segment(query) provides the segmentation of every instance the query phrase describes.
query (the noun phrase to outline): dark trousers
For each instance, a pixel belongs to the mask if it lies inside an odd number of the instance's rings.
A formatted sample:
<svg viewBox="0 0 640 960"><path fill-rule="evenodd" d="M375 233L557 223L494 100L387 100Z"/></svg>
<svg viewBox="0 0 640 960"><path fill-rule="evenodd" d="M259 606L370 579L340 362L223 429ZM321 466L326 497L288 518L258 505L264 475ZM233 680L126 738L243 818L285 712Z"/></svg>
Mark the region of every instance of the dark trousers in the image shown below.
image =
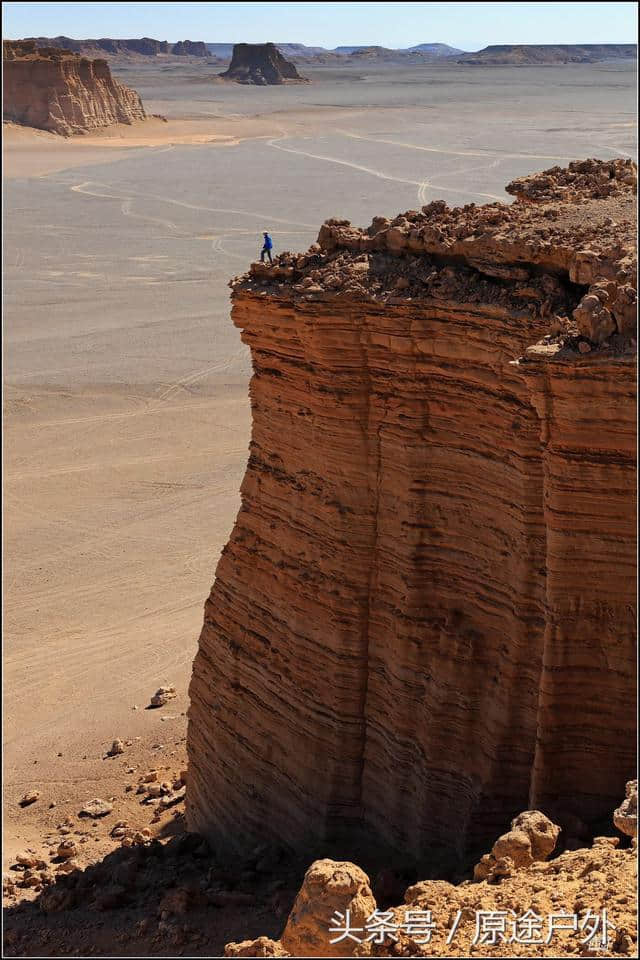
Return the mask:
<svg viewBox="0 0 640 960"><path fill-rule="evenodd" d="M272 258L271 249L264 246L261 252L261 262L264 262L264 258L266 253L268 255L269 261L271 264L273 262Z"/></svg>

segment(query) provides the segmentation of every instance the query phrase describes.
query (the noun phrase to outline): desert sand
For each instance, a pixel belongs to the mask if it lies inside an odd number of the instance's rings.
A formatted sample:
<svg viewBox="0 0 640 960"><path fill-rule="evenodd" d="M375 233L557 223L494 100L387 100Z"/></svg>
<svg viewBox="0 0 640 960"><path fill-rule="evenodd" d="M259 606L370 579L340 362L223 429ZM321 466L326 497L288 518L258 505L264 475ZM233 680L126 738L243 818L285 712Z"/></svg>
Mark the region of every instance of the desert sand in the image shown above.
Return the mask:
<svg viewBox="0 0 640 960"><path fill-rule="evenodd" d="M65 802L122 793L123 766L151 764L160 743L178 769L184 752L187 687L207 596L219 553L232 527L248 453L250 358L229 318L227 281L257 257L262 230L270 230L277 250L306 250L326 217L348 217L359 224L440 198L453 205L497 199L510 202L502 186L512 178L580 157L636 157L634 64L473 70L456 65L403 68L307 69L310 85L253 89L217 82L211 68L191 62L161 69L144 64L112 65L114 75L141 93L147 112L167 117L71 140L12 126L5 144L4 510L5 548L5 863L59 817ZM164 680L175 684L179 696L163 711L145 711L151 695ZM134 744L124 760L103 758L114 737L130 738ZM32 788L42 796L23 810L18 799Z"/></svg>

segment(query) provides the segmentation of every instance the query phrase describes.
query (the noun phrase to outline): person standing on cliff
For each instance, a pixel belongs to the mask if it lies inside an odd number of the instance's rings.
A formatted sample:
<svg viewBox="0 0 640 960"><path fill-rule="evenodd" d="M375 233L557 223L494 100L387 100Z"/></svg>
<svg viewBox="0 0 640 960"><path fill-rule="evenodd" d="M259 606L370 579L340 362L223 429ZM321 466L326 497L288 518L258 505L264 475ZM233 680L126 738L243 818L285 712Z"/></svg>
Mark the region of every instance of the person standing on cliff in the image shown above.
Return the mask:
<svg viewBox="0 0 640 960"><path fill-rule="evenodd" d="M268 233L264 231L263 236L263 247L261 253L261 262L264 262L264 258L266 253L268 256L270 264L273 262L271 252L273 247L273 243L272 239Z"/></svg>

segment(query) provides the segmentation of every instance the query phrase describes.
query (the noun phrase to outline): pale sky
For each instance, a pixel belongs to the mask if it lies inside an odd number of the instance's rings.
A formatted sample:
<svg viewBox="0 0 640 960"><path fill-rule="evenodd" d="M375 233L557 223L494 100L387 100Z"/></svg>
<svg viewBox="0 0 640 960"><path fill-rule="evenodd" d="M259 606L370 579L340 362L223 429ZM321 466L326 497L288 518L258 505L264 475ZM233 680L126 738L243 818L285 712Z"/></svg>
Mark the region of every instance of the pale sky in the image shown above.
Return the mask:
<svg viewBox="0 0 640 960"><path fill-rule="evenodd" d="M173 42L184 39L212 42L297 42L331 48L341 45L368 44L402 48L425 42L442 42L468 51L496 43L576 43L637 42L637 4L629 2L447 3L286 3L274 2L252 3L132 3L126 2L108 3L4 2L3 6L4 38L65 35L75 39L148 37Z"/></svg>

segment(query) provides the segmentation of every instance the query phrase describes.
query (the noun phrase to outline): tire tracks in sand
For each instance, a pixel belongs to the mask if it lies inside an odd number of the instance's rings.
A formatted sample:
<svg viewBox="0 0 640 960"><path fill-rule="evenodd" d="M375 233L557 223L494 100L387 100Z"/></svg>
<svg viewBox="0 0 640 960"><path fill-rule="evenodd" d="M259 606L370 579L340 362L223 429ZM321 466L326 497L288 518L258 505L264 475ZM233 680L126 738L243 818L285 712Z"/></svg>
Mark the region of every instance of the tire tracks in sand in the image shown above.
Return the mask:
<svg viewBox="0 0 640 960"><path fill-rule="evenodd" d="M426 197L426 190L429 186L434 190L461 195L471 195L485 198L496 201L503 201L503 197L484 192L447 187L432 183L427 180L416 180L394 176L370 167L322 154L315 154L283 146L280 141L288 138L275 138L267 141L267 146L284 152L298 155L304 157L347 167L381 179L414 186L418 188L418 199Z"/></svg>

